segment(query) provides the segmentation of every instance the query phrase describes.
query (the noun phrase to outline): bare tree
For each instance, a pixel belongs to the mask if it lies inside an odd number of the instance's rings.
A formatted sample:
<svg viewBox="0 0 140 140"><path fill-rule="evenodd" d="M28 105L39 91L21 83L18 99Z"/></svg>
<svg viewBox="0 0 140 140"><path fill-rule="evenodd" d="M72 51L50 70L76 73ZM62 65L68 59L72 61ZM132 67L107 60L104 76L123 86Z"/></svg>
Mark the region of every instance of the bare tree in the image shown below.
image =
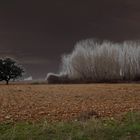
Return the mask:
<svg viewBox="0 0 140 140"><path fill-rule="evenodd" d="M72 53L68 55L64 55L62 58L61 74L67 74L70 79L88 81L88 80L101 82L103 81L124 80L134 80L139 77L140 79L140 43L138 42L132 42L114 43L107 41L100 41L89 39L87 40L78 42L75 46L73 51Z"/></svg>

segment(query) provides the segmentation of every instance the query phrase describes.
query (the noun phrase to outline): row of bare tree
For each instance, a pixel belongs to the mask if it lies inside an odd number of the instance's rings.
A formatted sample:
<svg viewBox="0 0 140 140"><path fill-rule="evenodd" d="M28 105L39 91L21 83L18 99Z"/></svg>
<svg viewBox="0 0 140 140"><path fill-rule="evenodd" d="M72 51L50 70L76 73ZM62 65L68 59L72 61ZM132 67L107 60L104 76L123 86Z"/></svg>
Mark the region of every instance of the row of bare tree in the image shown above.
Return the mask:
<svg viewBox="0 0 140 140"><path fill-rule="evenodd" d="M102 41L102 42L91 39L81 41L76 44L74 49L72 53L67 55L63 55L62 59L62 63L60 73L62 75L67 75L70 80L76 80L85 81L96 82L115 81L119 81L140 80L140 43L138 42L132 42L114 43L107 41Z"/></svg>

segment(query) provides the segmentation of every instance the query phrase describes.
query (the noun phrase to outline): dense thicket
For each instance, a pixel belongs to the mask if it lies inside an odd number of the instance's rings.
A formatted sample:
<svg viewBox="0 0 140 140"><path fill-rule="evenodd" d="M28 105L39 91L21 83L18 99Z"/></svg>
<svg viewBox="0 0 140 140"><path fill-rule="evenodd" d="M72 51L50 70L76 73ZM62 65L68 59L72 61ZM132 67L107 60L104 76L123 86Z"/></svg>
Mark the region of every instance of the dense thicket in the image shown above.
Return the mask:
<svg viewBox="0 0 140 140"><path fill-rule="evenodd" d="M72 53L67 55L64 55L62 58L61 75L67 75L70 80L76 80L94 82L117 81L127 80L125 81L133 80L140 80L140 43L138 42L133 42L113 43L108 41L104 41L100 42L99 41L90 39L91 40L86 40L78 42L75 47Z"/></svg>

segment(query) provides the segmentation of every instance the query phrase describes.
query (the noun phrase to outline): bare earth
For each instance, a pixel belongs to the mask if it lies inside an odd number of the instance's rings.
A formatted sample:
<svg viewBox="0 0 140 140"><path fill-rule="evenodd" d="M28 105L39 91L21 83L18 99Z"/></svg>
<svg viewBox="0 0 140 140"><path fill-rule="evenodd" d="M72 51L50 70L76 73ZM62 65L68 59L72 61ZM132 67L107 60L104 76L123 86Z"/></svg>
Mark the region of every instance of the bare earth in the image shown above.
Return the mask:
<svg viewBox="0 0 140 140"><path fill-rule="evenodd" d="M49 85L10 85L8 86L4 85L0 85L0 122L9 121L38 121L43 119L47 119L49 121L61 121L74 119L78 117L84 112L90 112L95 111L99 116L104 117L116 117L126 112L131 111L140 111L140 84L105 84L73 85Z"/></svg>

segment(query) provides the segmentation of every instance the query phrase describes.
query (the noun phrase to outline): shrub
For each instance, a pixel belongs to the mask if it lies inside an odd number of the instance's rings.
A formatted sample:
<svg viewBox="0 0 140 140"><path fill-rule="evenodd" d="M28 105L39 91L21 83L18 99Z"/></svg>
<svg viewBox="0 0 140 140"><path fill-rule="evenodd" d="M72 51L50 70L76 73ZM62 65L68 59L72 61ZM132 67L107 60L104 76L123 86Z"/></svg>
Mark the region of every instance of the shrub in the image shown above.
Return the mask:
<svg viewBox="0 0 140 140"><path fill-rule="evenodd" d="M54 84L63 83L67 83L69 81L67 77L68 76L63 74L63 75L60 74L48 73L46 79L46 80L49 84L54 83L52 84L56 83Z"/></svg>

